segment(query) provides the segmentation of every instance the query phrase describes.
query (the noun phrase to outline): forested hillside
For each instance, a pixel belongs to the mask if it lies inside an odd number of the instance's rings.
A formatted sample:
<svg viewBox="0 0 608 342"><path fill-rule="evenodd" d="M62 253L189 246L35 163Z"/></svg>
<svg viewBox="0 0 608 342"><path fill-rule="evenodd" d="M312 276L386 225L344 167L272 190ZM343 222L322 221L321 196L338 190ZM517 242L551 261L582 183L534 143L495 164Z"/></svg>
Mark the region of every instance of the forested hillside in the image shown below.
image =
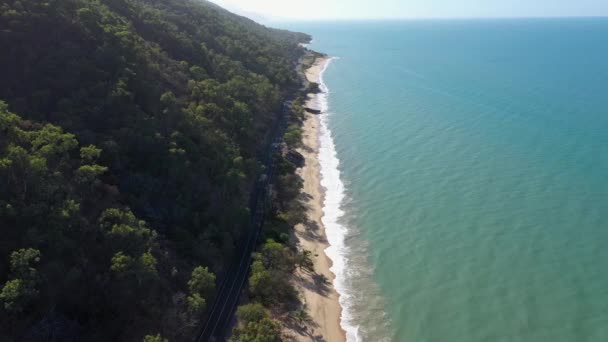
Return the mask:
<svg viewBox="0 0 608 342"><path fill-rule="evenodd" d="M113 341L141 341L145 335L161 334L173 341L192 340L214 290L217 274L221 274L248 222L248 199L259 168L256 155L263 150L282 109L283 100L301 86L294 67L303 51L297 44L311 39L307 35L269 29L200 0L2 0L0 8L0 124L0 340Z"/></svg>

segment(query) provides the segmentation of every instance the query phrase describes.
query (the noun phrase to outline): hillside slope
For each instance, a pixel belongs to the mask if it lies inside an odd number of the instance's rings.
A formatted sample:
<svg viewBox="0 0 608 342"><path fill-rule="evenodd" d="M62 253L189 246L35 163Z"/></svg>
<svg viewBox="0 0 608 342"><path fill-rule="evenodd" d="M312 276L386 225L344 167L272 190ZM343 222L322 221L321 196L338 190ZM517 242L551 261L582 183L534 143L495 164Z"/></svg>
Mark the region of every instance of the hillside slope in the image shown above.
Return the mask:
<svg viewBox="0 0 608 342"><path fill-rule="evenodd" d="M256 161L281 110L283 99L299 87L295 66L303 51L297 44L311 39L307 35L266 28L202 0L4 0L0 5L0 99L0 121L0 189L0 305L0 340L83 340L140 340L144 335L161 333L172 341L191 340L213 290L216 274L222 272L248 220L247 199L259 167Z"/></svg>

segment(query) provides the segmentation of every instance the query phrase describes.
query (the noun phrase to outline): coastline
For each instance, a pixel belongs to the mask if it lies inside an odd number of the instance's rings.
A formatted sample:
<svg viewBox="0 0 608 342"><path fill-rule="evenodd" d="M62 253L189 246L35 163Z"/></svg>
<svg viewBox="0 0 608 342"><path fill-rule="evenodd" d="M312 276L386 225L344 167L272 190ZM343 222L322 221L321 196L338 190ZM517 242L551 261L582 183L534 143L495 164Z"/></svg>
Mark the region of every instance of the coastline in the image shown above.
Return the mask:
<svg viewBox="0 0 608 342"><path fill-rule="evenodd" d="M313 275L302 272L298 272L294 280L295 284L303 298L307 312L311 319L310 330L303 333L294 333L296 341L318 341L320 336L324 341L338 342L346 341L346 334L341 325L342 308L339 301L339 295L332 283L336 276L331 272L332 262L324 250L330 247L322 220L323 216L324 190L321 184L321 169L319 158L321 124L319 115L306 112L306 118L303 125L303 147L298 150L305 158L305 165L297 171L304 181L303 193L306 199L308 223L295 226L295 237L298 248L311 251L313 258L314 267L316 274L324 276L330 282L320 284L313 279ZM330 57L320 57L315 60L312 66L305 71L305 76L309 82L319 83L323 71L330 61ZM316 94L309 94L305 105L309 108L317 108L318 106Z"/></svg>

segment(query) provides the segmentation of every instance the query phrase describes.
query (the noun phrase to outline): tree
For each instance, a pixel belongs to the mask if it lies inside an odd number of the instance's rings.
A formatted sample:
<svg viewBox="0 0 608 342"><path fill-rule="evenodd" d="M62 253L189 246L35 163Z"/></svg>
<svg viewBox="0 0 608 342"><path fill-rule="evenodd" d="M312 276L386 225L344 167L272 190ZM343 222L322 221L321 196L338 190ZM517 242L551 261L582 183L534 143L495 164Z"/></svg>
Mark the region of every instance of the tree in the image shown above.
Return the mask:
<svg viewBox="0 0 608 342"><path fill-rule="evenodd" d="M230 340L232 342L278 342L282 341L281 327L279 323L269 318L263 318L262 320L255 322L249 322L242 328L235 329L233 336Z"/></svg>
<svg viewBox="0 0 608 342"><path fill-rule="evenodd" d="M96 162L100 156L102 151L102 150L93 145L89 145L85 147L81 147L80 152L81 159L85 162L92 163Z"/></svg>
<svg viewBox="0 0 608 342"><path fill-rule="evenodd" d="M262 246L261 251L254 256L257 260L261 260L266 268L271 269L279 270L287 272L293 271L294 261L292 254L286 246L271 239Z"/></svg>
<svg viewBox="0 0 608 342"><path fill-rule="evenodd" d="M158 234L149 228L144 221L138 219L129 209L109 208L102 213L99 219L99 225L106 237L110 240L112 248L115 252L126 253L133 257L141 256L151 248L155 242Z"/></svg>
<svg viewBox="0 0 608 342"><path fill-rule="evenodd" d="M165 338L164 338L159 334L155 335L148 335L144 337L143 342L169 342L169 340Z"/></svg>
<svg viewBox="0 0 608 342"><path fill-rule="evenodd" d="M6 282L0 293L0 300L3 304L4 309L10 312L14 312L18 313L23 311L26 306L37 296L38 292L27 285L25 281L21 279L14 279Z"/></svg>
<svg viewBox="0 0 608 342"><path fill-rule="evenodd" d="M311 256L311 252L307 250L302 250L304 251L299 251L295 256L295 263L297 267L301 270L304 270L310 272L314 271L314 263Z"/></svg>
<svg viewBox="0 0 608 342"><path fill-rule="evenodd" d="M0 101L0 130L4 133L6 134L9 129L13 127L18 122L20 118L15 114L9 112L8 110L8 106L4 101Z"/></svg>
<svg viewBox="0 0 608 342"><path fill-rule="evenodd" d="M287 145L291 148L297 148L301 146L302 140L302 136L303 132L301 128L299 126L295 125L290 125L286 131L283 138Z"/></svg>
<svg viewBox="0 0 608 342"><path fill-rule="evenodd" d="M156 266L156 258L149 252L144 253L138 258L136 258L126 255L122 252L118 252L112 257L110 269L117 278L118 279L127 281L127 279L133 280L134 284L130 285L135 290L139 289L141 290L151 288L152 283L158 276Z"/></svg>
<svg viewBox="0 0 608 342"><path fill-rule="evenodd" d="M206 306L206 302L205 297L208 297L215 288L215 275L209 271L207 267L198 266L192 272L191 278L187 284L191 294L187 298L188 308L195 313L199 313L203 311Z"/></svg>
<svg viewBox="0 0 608 342"><path fill-rule="evenodd" d="M251 274L249 280L250 291L254 297L259 298L263 303L267 304L286 303L292 301L296 296L295 290L289 281L289 277L295 269L294 257L292 253L286 246L271 239L269 239L261 248L259 253L254 254L254 261L251 268Z"/></svg>
<svg viewBox="0 0 608 342"><path fill-rule="evenodd" d="M40 251L32 248L22 249L11 253L10 260L11 270L14 276L28 281L34 281L37 276L37 272L34 266L40 262Z"/></svg>
<svg viewBox="0 0 608 342"><path fill-rule="evenodd" d="M269 317L268 313L264 306L259 303L251 303L249 304L243 305L238 308L236 314L239 320L245 324L252 322L257 322L265 318Z"/></svg>
<svg viewBox="0 0 608 342"><path fill-rule="evenodd" d="M37 297L39 292L36 288L38 280L38 274L35 267L40 261L40 252L35 249L30 248L26 249L21 249L12 253L10 259L11 271L14 279L7 281L0 293L0 300L3 304L4 309L10 312L18 313L22 312L29 303Z"/></svg>
<svg viewBox="0 0 608 342"><path fill-rule="evenodd" d="M98 165L84 165L79 167L76 173L76 180L80 183L89 185L93 183L100 176L108 170L109 168Z"/></svg>
<svg viewBox="0 0 608 342"><path fill-rule="evenodd" d="M196 293L192 293L186 298L188 306L189 311L194 314L197 315L201 313L206 307L206 301L200 294Z"/></svg>
<svg viewBox="0 0 608 342"><path fill-rule="evenodd" d="M207 267L197 266L192 272L191 278L188 282L188 287L192 293L197 293L201 295L208 295L214 290L215 286L215 275L209 271Z"/></svg>
<svg viewBox="0 0 608 342"><path fill-rule="evenodd" d="M312 319L308 313L305 308L300 308L291 314L291 316L298 324L303 325L312 322Z"/></svg>
<svg viewBox="0 0 608 342"><path fill-rule="evenodd" d="M205 302L213 292L215 279L208 270L225 270L235 257L237 245L248 231L251 188L257 177L258 161L281 117L283 101L296 93L301 84L294 66L305 50L297 45L309 36L264 27L204 1L178 0L63 0L59 1L11 0L0 2L0 100L0 139L0 339L19 340L35 331L54 331L44 335L62 339L56 332L69 331L70 340L137 340L157 329L173 341L190 340L197 329ZM39 250L40 258L26 251L18 255L21 271L11 271L10 255L24 247ZM270 268L271 278L286 276L280 271ZM200 265L209 269L196 270L190 279L191 267Z"/></svg>
<svg viewBox="0 0 608 342"><path fill-rule="evenodd" d="M270 270L266 269L262 261L256 259L251 266L251 272L249 280L249 290L253 296L268 304L272 302L273 294L274 291L272 287L273 283L273 276Z"/></svg>

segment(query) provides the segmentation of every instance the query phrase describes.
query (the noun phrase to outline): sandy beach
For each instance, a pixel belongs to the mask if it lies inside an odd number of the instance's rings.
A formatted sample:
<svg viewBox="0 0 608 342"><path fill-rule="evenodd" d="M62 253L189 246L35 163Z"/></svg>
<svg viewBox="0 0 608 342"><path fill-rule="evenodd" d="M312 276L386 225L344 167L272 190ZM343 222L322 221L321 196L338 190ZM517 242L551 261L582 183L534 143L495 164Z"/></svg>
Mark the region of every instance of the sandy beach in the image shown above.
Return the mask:
<svg viewBox="0 0 608 342"><path fill-rule="evenodd" d="M328 246L325 230L321 220L323 213L323 190L321 186L320 166L318 161L320 121L318 115L308 113L303 127L303 146L299 151L305 158L305 166L297 171L304 180L304 191L308 209L308 223L296 226L296 237L299 248L312 252L316 275L303 272L299 272L294 280L302 296L308 312L313 321L306 332L294 332L297 341L319 341L338 342L346 340L345 334L340 325L341 308L339 302L339 296L331 283L334 279L334 275L330 272L331 261L326 255L324 251ZM306 72L307 79L311 82L318 82L320 74L328 60L327 58L318 58L313 65ZM308 107L315 108L312 94L305 105ZM317 281L321 274L331 282L324 283Z"/></svg>

